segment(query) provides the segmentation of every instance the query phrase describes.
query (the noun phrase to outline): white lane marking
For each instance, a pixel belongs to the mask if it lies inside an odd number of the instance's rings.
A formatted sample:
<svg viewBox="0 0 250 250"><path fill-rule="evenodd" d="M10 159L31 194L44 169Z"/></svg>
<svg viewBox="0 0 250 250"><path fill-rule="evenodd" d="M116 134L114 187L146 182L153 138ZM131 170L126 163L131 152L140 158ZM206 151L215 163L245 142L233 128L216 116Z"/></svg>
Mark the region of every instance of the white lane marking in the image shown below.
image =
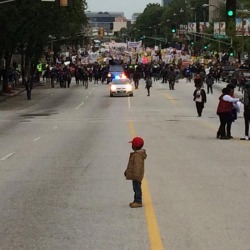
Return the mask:
<svg viewBox="0 0 250 250"><path fill-rule="evenodd" d="M52 129L54 130L58 128L58 126L56 126Z"/></svg>
<svg viewBox="0 0 250 250"><path fill-rule="evenodd" d="M12 153L11 153L1 158L0 160L3 161L11 157L11 156L15 154L14 152Z"/></svg>
<svg viewBox="0 0 250 250"><path fill-rule="evenodd" d="M129 110L131 107L130 96L129 98L128 96L128 104Z"/></svg>
<svg viewBox="0 0 250 250"><path fill-rule="evenodd" d="M34 142L42 138L40 137L37 138L33 140Z"/></svg>
<svg viewBox="0 0 250 250"><path fill-rule="evenodd" d="M91 93L93 92L89 92L89 95L93 94Z"/></svg>
<svg viewBox="0 0 250 250"><path fill-rule="evenodd" d="M84 101L79 105L74 109L79 109L84 103Z"/></svg>
<svg viewBox="0 0 250 250"><path fill-rule="evenodd" d="M86 96L86 100L88 97L89 96Z"/></svg>

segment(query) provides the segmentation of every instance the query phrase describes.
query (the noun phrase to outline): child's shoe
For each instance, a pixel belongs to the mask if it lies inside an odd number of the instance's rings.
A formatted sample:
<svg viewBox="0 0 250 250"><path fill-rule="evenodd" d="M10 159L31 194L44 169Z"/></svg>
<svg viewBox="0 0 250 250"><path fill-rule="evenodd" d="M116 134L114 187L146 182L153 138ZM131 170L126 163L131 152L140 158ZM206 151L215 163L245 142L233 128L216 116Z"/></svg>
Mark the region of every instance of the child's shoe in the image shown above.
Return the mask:
<svg viewBox="0 0 250 250"><path fill-rule="evenodd" d="M129 204L131 208L136 208L144 206L140 203L134 202Z"/></svg>

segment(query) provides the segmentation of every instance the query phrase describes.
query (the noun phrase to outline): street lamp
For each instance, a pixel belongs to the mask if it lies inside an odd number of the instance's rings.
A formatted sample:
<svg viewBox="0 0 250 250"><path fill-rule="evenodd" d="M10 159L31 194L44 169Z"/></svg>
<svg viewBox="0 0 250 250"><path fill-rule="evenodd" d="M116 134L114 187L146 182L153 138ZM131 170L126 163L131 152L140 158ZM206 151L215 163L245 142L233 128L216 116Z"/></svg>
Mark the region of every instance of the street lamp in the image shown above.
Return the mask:
<svg viewBox="0 0 250 250"><path fill-rule="evenodd" d="M219 34L217 38L218 38L218 53L220 53L221 44L220 40L221 30L221 16L219 12ZM209 7L213 7L218 10L219 10L219 7L215 5L211 4L203 4L202 7L203 8ZM205 24L205 19L204 21L204 26Z"/></svg>
<svg viewBox="0 0 250 250"><path fill-rule="evenodd" d="M197 19L197 15L195 9L195 7L191 7L190 9L192 12L191 11L192 19L193 19L193 13L194 15L194 21L196 25ZM196 42L196 33L194 33L194 42ZM191 21L193 22L193 20Z"/></svg>

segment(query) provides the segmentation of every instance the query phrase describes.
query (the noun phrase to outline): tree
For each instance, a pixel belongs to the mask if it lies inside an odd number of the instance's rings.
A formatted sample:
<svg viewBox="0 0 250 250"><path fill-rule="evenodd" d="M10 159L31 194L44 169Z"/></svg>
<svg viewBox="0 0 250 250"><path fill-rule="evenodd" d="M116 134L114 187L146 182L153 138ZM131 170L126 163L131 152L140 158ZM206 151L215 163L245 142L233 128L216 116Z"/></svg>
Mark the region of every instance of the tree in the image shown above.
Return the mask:
<svg viewBox="0 0 250 250"><path fill-rule="evenodd" d="M160 27L162 15L165 9L158 4L148 4L141 15L137 18L136 24L133 29L140 30L140 34L137 34L136 39L140 39L140 36L144 35L147 37L155 37L155 35L161 36L160 31L161 31L161 27ZM152 45L154 40L154 38L150 39L145 39L144 43L145 42L148 45Z"/></svg>
<svg viewBox="0 0 250 250"><path fill-rule="evenodd" d="M4 78L3 91L6 91L7 87L7 75L10 68L11 59L14 52L18 51L24 54L25 62L24 62L26 69L23 68L24 73L28 71L32 59L35 64L43 53L45 47L49 42L49 36L54 36L59 40L63 37L75 37L75 34L81 32L83 27L88 22L85 14L86 4L85 0L74 0L72 5L67 7L59 7L56 3L42 2L39 0L17 0L16 2L0 5L0 34L1 32L0 41L0 58L5 58L6 62L6 73Z"/></svg>

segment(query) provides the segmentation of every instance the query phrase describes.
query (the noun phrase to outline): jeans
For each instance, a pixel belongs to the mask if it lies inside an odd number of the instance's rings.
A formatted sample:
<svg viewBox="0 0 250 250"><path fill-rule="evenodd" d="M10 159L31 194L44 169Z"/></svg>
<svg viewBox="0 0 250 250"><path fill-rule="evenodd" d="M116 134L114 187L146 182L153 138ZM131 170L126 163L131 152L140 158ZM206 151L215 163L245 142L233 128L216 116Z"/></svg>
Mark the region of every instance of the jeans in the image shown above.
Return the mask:
<svg viewBox="0 0 250 250"><path fill-rule="evenodd" d="M141 182L137 181L132 181L134 194L134 202L139 203L141 204L142 202L142 193L141 186Z"/></svg>

